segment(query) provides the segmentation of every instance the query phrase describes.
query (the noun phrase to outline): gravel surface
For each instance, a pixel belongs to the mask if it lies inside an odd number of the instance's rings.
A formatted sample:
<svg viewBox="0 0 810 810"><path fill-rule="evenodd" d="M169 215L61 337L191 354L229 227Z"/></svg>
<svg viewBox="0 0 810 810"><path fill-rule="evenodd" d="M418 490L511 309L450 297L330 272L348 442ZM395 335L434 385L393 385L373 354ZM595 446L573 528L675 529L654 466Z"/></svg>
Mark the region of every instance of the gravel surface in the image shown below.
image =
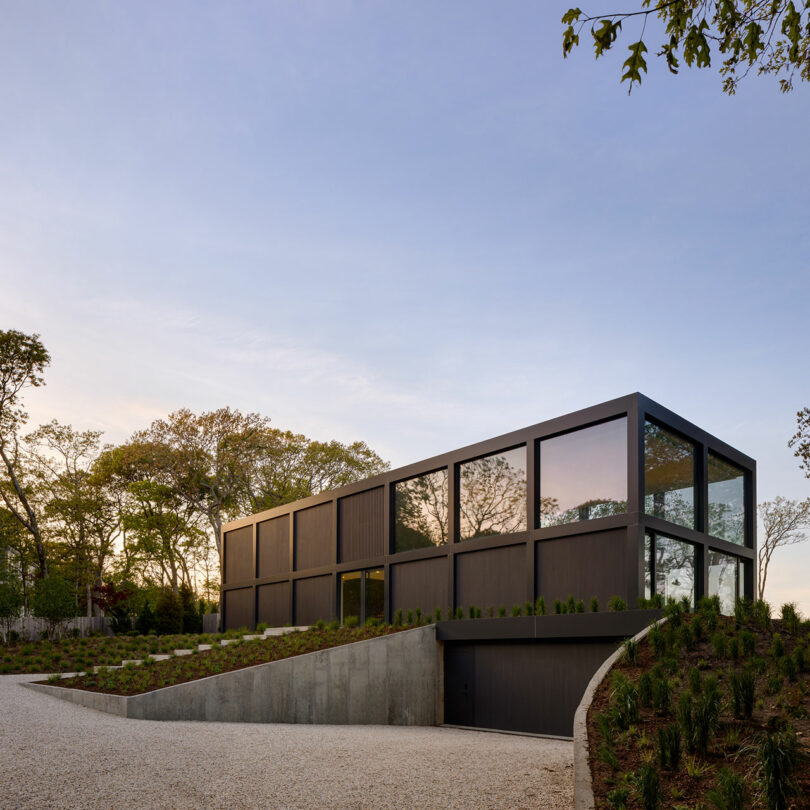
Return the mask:
<svg viewBox="0 0 810 810"><path fill-rule="evenodd" d="M573 806L573 742L441 728L165 722L130 720L80 707L18 686L24 680L43 680L41 675L0 676L0 808L431 808L473 808L567 810Z"/></svg>

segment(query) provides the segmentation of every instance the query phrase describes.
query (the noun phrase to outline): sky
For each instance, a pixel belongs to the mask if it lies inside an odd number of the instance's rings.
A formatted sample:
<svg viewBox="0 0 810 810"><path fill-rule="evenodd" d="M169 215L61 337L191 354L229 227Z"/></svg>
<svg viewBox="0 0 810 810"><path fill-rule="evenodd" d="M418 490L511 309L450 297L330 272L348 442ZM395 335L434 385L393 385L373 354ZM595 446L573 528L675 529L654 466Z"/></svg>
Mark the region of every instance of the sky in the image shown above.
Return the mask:
<svg viewBox="0 0 810 810"><path fill-rule="evenodd" d="M758 460L758 499L810 497L810 484L786 443L796 428L796 411L810 404L810 215L809 84L783 96L772 79L749 77L734 97L724 96L717 72L685 70L675 78L656 57L655 22L648 24L650 75L629 95L620 81L622 50L596 62L588 42L564 61L561 48L563 3L489 0L303 0L293 2L3 2L0 32L0 328L39 333L53 357L44 386L25 398L32 425L56 419L118 441L181 406L200 411L226 406L268 415L276 426L321 439L364 440L395 467L638 390ZM767 596L776 604L793 599L810 615L809 542L774 557Z"/></svg>

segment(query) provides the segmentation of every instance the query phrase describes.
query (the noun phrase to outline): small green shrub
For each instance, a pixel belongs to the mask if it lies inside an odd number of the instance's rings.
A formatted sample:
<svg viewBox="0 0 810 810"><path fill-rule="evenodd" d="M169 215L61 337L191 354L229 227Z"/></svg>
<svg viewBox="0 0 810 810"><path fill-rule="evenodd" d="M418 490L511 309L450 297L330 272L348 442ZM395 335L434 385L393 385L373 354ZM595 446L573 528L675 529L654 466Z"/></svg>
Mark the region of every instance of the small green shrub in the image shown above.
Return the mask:
<svg viewBox="0 0 810 810"><path fill-rule="evenodd" d="M608 606L609 610L616 612L626 610L626 602L622 598L617 595L613 595L608 601Z"/></svg>
<svg viewBox="0 0 810 810"><path fill-rule="evenodd" d="M597 597L593 596L590 601L590 611L594 613L599 612L599 603Z"/></svg>
<svg viewBox="0 0 810 810"><path fill-rule="evenodd" d="M723 658L726 656L727 648L727 636L722 632L717 632L712 635L711 641L714 652L716 656Z"/></svg>
<svg viewBox="0 0 810 810"><path fill-rule="evenodd" d="M783 684L783 679L781 675L775 674L769 677L766 686L766 690L769 695L776 695L781 692Z"/></svg>
<svg viewBox="0 0 810 810"><path fill-rule="evenodd" d="M423 616L421 608L417 607L415 611L415 623L421 626L423 622Z"/></svg>
<svg viewBox="0 0 810 810"><path fill-rule="evenodd" d="M729 658L735 661L739 660L740 652L740 648L739 641L737 637L731 637L728 642L728 647L727 649Z"/></svg>
<svg viewBox="0 0 810 810"><path fill-rule="evenodd" d="M512 610L512 616L514 617L518 617L522 615L522 607L519 605L513 605Z"/></svg>
<svg viewBox="0 0 810 810"><path fill-rule="evenodd" d="M678 629L677 636L679 643L687 650L691 650L694 645L694 637L690 625L684 622Z"/></svg>
<svg viewBox="0 0 810 810"><path fill-rule="evenodd" d="M797 671L802 673L806 668L807 664L805 648L801 645L797 645L794 651L793 655Z"/></svg>
<svg viewBox="0 0 810 810"><path fill-rule="evenodd" d="M675 771L679 768L681 756L681 731L677 724L670 724L659 729L658 734L658 755L659 763L662 769Z"/></svg>
<svg viewBox="0 0 810 810"><path fill-rule="evenodd" d="M402 626L403 620L403 616L402 609L398 609L395 613L393 622L394 626Z"/></svg>
<svg viewBox="0 0 810 810"><path fill-rule="evenodd" d="M786 731L768 735L763 741L759 749L760 770L768 810L785 810L789 807L790 799L797 794L797 786L793 775L798 760L798 748L796 734L791 728Z"/></svg>
<svg viewBox="0 0 810 810"><path fill-rule="evenodd" d="M405 622L407 626L412 626L414 623L414 615L412 610L408 609L406 613L406 622ZM351 624L346 626L352 626Z"/></svg>
<svg viewBox="0 0 810 810"><path fill-rule="evenodd" d="M689 689L694 696L699 695L702 691L703 684L702 683L702 677L700 671L697 667L691 667L688 676Z"/></svg>
<svg viewBox="0 0 810 810"><path fill-rule="evenodd" d="M752 616L758 625L764 630L769 631L771 628L771 606L766 601L759 599L754 602L752 609Z"/></svg>
<svg viewBox="0 0 810 810"><path fill-rule="evenodd" d="M702 621L699 616L695 616L690 623L691 630L695 641L698 642L702 641L705 637L705 632Z"/></svg>
<svg viewBox="0 0 810 810"><path fill-rule="evenodd" d="M662 804L662 794L659 774L655 767L646 762L640 769L638 780L638 791L642 806L646 810L659 810Z"/></svg>
<svg viewBox="0 0 810 810"><path fill-rule="evenodd" d="M775 633L772 639L772 643L769 649L769 654L778 659L783 657L785 654L785 647L781 636L779 633Z"/></svg>
<svg viewBox="0 0 810 810"><path fill-rule="evenodd" d="M704 680L703 693L695 700L693 711L694 741L695 750L702 754L706 754L712 736L718 728L721 706L721 701L716 677L709 676Z"/></svg>
<svg viewBox="0 0 810 810"><path fill-rule="evenodd" d="M669 715L671 711L671 686L668 678L664 677L654 677L652 681L652 703L654 709L658 715L664 717Z"/></svg>
<svg viewBox="0 0 810 810"><path fill-rule="evenodd" d="M434 622L438 622L442 620L442 613L441 608L437 607L436 607L434 611Z"/></svg>
<svg viewBox="0 0 810 810"><path fill-rule="evenodd" d="M560 614L563 612L562 609L562 604L559 600L555 600L554 603L554 614Z"/></svg>
<svg viewBox="0 0 810 810"><path fill-rule="evenodd" d="M566 601L567 612L570 614L576 613L576 603L573 595L569 594L569 595Z"/></svg>
<svg viewBox="0 0 810 810"><path fill-rule="evenodd" d="M728 767L724 766L719 772L717 787L707 792L707 798L717 810L744 810L747 797L747 792L743 779Z"/></svg>
<svg viewBox="0 0 810 810"><path fill-rule="evenodd" d="M648 672L643 672L639 678L637 685L640 705L645 708L650 708L652 704L652 675Z"/></svg>
<svg viewBox="0 0 810 810"><path fill-rule="evenodd" d="M734 605L734 612L735 624L738 628L743 624L745 620L751 616L752 606L752 601L746 598L736 597Z"/></svg>
<svg viewBox="0 0 810 810"><path fill-rule="evenodd" d="M530 601L526 601L524 605L523 611L524 615L529 616L534 615L534 603Z"/></svg>
<svg viewBox="0 0 810 810"><path fill-rule="evenodd" d="M577 600L575 607L575 612L578 613L584 613L585 611L585 605L583 600Z"/></svg>
<svg viewBox="0 0 810 810"><path fill-rule="evenodd" d="M256 626L256 633L262 634L268 627L268 624L265 622L259 622ZM325 622L321 619L316 622L316 626L321 629L325 626Z"/></svg>
<svg viewBox="0 0 810 810"><path fill-rule="evenodd" d="M505 617L506 615L506 610L505 606L502 605L498 607L498 617Z"/></svg>
<svg viewBox="0 0 810 810"><path fill-rule="evenodd" d="M539 596L536 600L535 605L535 615L539 615L541 616L546 614L546 608L545 601L543 596Z"/></svg>
<svg viewBox="0 0 810 810"><path fill-rule="evenodd" d="M614 672L612 702L616 724L620 729L625 730L639 721L639 701L637 687L620 672Z"/></svg>
<svg viewBox="0 0 810 810"><path fill-rule="evenodd" d="M456 620L460 620L464 618L464 615L463 608L459 606L459 607L456 608L455 614L455 618Z"/></svg>
<svg viewBox="0 0 810 810"><path fill-rule="evenodd" d="M653 649L653 654L656 659L661 659L666 655L667 649L667 638L660 626L656 625L650 631L648 636Z"/></svg>
<svg viewBox="0 0 810 810"><path fill-rule="evenodd" d="M343 622L345 627L349 628L353 628L359 626L359 617L354 615L350 615L345 617ZM410 620L408 623L409 624L413 623ZM408 612L410 617L410 610L409 612Z"/></svg>
<svg viewBox="0 0 810 810"><path fill-rule="evenodd" d="M607 799L609 806L615 810L626 810L630 795L630 790L628 786L624 785L615 788L607 793Z"/></svg>
<svg viewBox="0 0 810 810"><path fill-rule="evenodd" d="M795 603L787 603L782 605L781 610L782 626L785 631L794 635L799 632L801 624L801 619L796 607Z"/></svg>
<svg viewBox="0 0 810 810"><path fill-rule="evenodd" d="M755 702L755 693L756 681L752 670L745 669L738 673L729 672L729 681L732 699L732 707L734 716L740 718L751 719Z"/></svg>
<svg viewBox="0 0 810 810"><path fill-rule="evenodd" d="M636 667L638 660L638 642L632 638L624 639L623 646L624 660Z"/></svg>
<svg viewBox="0 0 810 810"><path fill-rule="evenodd" d="M783 675L791 681L796 681L797 677L797 668L795 658L792 656L785 655L780 661L780 670Z"/></svg>

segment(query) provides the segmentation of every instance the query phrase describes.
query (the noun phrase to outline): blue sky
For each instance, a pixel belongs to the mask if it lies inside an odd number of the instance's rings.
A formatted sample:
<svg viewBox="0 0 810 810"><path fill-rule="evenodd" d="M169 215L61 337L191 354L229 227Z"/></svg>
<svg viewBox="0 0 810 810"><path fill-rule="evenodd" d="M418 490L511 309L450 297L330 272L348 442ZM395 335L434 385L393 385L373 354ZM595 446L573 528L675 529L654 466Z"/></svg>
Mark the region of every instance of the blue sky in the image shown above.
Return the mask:
<svg viewBox="0 0 810 810"><path fill-rule="evenodd" d="M227 405L270 415L276 425L320 438L363 439L396 466L638 389L758 459L760 498L810 496L810 486L787 447L798 408L809 405L810 171L808 85L782 96L772 81L751 78L733 99L722 95L717 74L687 70L675 79L651 56L649 78L629 96L619 83L621 52L595 64L588 44L563 61L559 19L567 4L524 2L353 2L6 3L0 35L0 316L3 327L40 332L53 357L47 386L27 397L33 423L58 418L118 440L179 406L200 410ZM785 552L773 565L771 599L796 599L810 613L810 544Z"/></svg>

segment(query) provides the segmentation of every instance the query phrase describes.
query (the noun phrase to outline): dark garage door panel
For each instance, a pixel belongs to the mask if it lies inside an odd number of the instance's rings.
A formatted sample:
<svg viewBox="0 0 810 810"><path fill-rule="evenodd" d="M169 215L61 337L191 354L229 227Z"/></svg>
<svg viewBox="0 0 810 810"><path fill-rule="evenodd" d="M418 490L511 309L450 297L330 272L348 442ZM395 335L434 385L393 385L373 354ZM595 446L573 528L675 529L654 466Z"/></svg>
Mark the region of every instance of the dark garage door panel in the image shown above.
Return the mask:
<svg viewBox="0 0 810 810"><path fill-rule="evenodd" d="M601 664L616 648L617 641L599 641L587 642L507 642L445 643L445 722L450 724L555 735L570 737L573 731L573 716L590 679Z"/></svg>

